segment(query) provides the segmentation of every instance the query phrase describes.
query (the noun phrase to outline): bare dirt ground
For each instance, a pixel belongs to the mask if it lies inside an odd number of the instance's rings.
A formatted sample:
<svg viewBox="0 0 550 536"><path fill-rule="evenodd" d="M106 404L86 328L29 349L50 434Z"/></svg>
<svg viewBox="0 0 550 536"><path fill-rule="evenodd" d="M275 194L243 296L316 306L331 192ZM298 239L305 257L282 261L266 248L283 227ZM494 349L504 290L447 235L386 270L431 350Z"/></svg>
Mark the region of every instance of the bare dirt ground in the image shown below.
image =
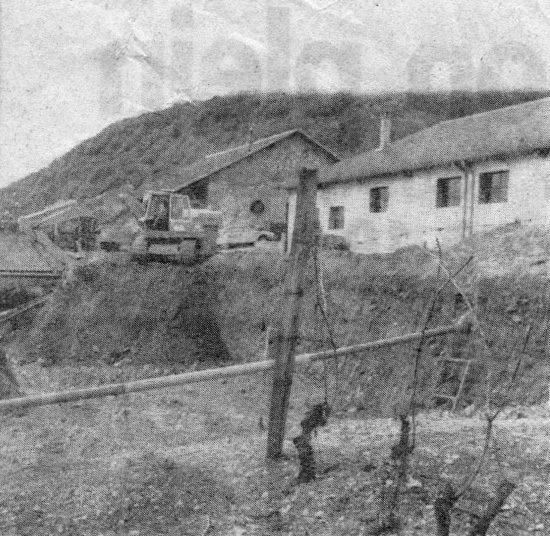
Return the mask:
<svg viewBox="0 0 550 536"><path fill-rule="evenodd" d="M294 386L284 460L273 464L265 461L267 407L271 384L269 374L35 409L18 414L0 415L0 535L169 536L364 535L378 512L383 464L398 436L397 422L373 415L392 415L389 402L398 398L410 351L400 349L362 359L363 368L351 363L350 381L339 386L342 404L314 439L318 478L311 484L297 485L298 457L291 439L299 434L299 423L310 404L322 400L322 383L315 374L298 373ZM253 255L240 251L217 256L199 270L158 266L141 267L115 260L81 270L28 325L17 330L8 350L23 392L30 394L116 382L261 358L265 351L267 328L279 307L285 262L259 247ZM510 253L508 258L480 244L477 265L463 275L466 288L480 299L481 320L496 358L492 364L508 371L529 326L534 325L515 399L531 405L548 401L548 295L546 271L550 249L546 232L504 230L499 244ZM392 257L369 258L331 253L324 261L329 308L338 347L415 331L434 289L423 274L438 272L432 257L421 251L405 250ZM550 535L550 412L542 405L507 409L497 421L489 459L475 483L476 490L491 491L502 477L518 485L489 532L491 536ZM434 536L433 491L442 477L460 484L475 465L484 444L484 422L479 413L452 415L432 410L419 416L409 482L402 504L403 535ZM315 311L315 295L310 291L304 305L310 316L303 328L301 352L331 347ZM437 320L444 325L454 319L450 293ZM452 536L467 535L467 517L454 517ZM450 265L460 265L472 249L467 245L452 254ZM478 268L489 272L506 264L505 276L478 278ZM485 376L471 374L471 391L485 386ZM430 346L424 359L437 359L440 347ZM226 355L224 360L200 360L205 354ZM484 357L476 341L466 347ZM516 261L525 249L538 255L524 255L519 267Z"/></svg>
<svg viewBox="0 0 550 536"><path fill-rule="evenodd" d="M297 486L298 459L290 439L298 434L298 425L309 401L318 395L318 386L302 374L295 383L284 460L276 463L265 463L265 428L270 377L266 374L255 376L78 403L32 409L22 414L1 415L0 472L3 485L0 494L0 535L38 535L248 535L283 534L304 535L364 535L377 510L381 466L397 436L397 424L391 419L372 419L353 411L332 417L314 440L318 477L314 483ZM477 488L490 490L498 478L505 477L519 484L489 534L509 536L550 533L550 411L540 407L508 409L498 421L490 460L475 483ZM484 421L478 416L454 416L444 412L433 412L420 416L409 486L403 502L404 535L434 535L432 499L437 477L450 478L458 483L472 467L482 449ZM27 393L134 378L159 371L109 367L41 367L27 364L16 371ZM466 534L466 520L455 517L453 535Z"/></svg>

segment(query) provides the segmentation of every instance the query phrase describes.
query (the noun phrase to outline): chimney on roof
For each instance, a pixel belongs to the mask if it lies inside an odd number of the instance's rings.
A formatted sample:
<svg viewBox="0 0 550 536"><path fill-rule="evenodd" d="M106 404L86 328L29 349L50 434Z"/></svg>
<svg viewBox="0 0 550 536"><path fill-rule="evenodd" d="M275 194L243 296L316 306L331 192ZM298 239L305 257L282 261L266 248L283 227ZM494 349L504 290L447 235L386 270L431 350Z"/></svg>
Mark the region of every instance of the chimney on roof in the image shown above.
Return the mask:
<svg viewBox="0 0 550 536"><path fill-rule="evenodd" d="M389 112L383 112L381 115L380 126L379 145L377 150L381 150L385 148L389 144L391 137L391 118Z"/></svg>

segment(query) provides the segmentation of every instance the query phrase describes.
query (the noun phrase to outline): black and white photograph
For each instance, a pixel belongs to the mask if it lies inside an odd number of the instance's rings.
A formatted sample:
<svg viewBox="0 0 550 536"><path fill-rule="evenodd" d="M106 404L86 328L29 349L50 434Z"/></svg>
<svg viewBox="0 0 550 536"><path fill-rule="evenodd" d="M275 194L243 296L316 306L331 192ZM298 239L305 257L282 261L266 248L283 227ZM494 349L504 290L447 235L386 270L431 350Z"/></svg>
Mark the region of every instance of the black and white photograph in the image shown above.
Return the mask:
<svg viewBox="0 0 550 536"><path fill-rule="evenodd" d="M550 0L0 0L0 536L550 536Z"/></svg>

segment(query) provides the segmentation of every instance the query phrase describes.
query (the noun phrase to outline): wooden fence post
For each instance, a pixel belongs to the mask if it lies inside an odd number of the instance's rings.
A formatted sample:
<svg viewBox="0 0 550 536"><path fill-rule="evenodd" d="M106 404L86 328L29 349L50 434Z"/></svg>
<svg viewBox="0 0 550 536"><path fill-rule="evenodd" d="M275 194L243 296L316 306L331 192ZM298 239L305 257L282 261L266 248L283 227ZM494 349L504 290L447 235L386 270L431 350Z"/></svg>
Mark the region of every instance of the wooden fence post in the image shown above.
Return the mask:
<svg viewBox="0 0 550 536"><path fill-rule="evenodd" d="M275 361L273 376L273 385L269 417L267 448L267 458L274 459L281 457L294 367L295 351L300 323L300 313L307 262L317 234L317 216L316 205L317 183L317 170L303 168L300 173L296 206L295 221L285 285L286 302L282 318L273 328L272 342L268 356Z"/></svg>

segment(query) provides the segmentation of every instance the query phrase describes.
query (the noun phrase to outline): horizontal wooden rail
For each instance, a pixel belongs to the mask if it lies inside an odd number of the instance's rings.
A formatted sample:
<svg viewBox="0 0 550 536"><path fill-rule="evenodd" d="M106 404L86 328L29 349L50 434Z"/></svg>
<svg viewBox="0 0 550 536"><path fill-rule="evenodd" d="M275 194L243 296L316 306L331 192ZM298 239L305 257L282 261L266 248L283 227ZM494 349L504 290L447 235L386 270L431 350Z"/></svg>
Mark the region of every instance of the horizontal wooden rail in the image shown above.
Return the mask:
<svg viewBox="0 0 550 536"><path fill-rule="evenodd" d="M20 397L0 401L0 410L40 406L71 402L85 399L100 398L110 396L118 396L126 393L147 391L157 389L226 378L253 374L270 370L274 367L274 360L256 362L205 370L133 381L125 383L110 384L94 387ZM297 365L306 365L313 362L355 354L362 351L371 350L403 344L424 338L431 338L462 330L463 325L451 325L426 331L423 333L419 332L332 350L297 355L295 360Z"/></svg>
<svg viewBox="0 0 550 536"><path fill-rule="evenodd" d="M22 279L20 278L33 279L60 279L63 275L61 271L23 271L25 270L18 271L0 270L0 278L4 279L15 278Z"/></svg>
<svg viewBox="0 0 550 536"><path fill-rule="evenodd" d="M425 331L424 334L417 332L385 339L363 343L358 345L343 347L336 350L328 350L307 354L301 354L296 357L296 363L305 364L314 361L321 360L355 354L362 351L371 350L403 344L424 338L432 338L450 333L464 330L465 326L461 324L446 326Z"/></svg>

